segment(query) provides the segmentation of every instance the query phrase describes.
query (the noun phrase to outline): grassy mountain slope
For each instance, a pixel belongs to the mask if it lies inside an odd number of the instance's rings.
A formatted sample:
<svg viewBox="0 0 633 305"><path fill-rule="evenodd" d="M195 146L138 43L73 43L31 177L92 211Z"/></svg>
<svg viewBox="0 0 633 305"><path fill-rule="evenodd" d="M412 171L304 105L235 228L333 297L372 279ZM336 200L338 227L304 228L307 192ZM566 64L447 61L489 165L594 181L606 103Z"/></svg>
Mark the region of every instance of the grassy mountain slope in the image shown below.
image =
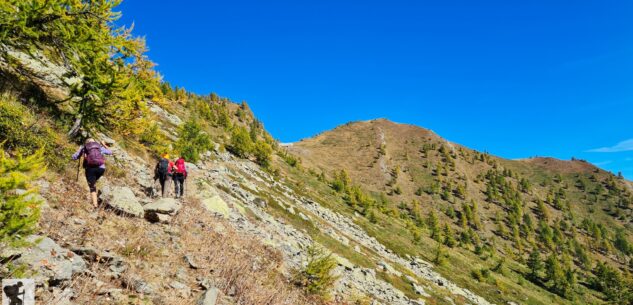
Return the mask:
<svg viewBox="0 0 633 305"><path fill-rule="evenodd" d="M371 199L351 201L349 191L339 192L348 211L365 215L360 222L381 241L402 253L421 254L432 261L439 244L447 244L446 236L456 239L449 251L449 262L440 267L444 275L494 301L513 300L523 303L546 304L553 301L563 303L573 300L584 303L599 302L604 296L596 292L589 283L593 275L592 271L598 262L604 262L620 271L625 278L631 271L632 197L630 183L581 160L565 161L548 158L535 158L523 160L508 160L481 153L447 141L430 131L415 126L398 124L384 120L348 123L333 130L288 146L288 151L300 159L303 168L336 188L343 168L352 185L359 186ZM557 283L540 272L538 278L530 277L526 263L532 250L540 251L542 258L556 255L567 270L575 275L570 285ZM507 270L482 279L480 274L500 265ZM431 212L438 218L438 226L428 223ZM322 195L336 191L324 189Z"/></svg>

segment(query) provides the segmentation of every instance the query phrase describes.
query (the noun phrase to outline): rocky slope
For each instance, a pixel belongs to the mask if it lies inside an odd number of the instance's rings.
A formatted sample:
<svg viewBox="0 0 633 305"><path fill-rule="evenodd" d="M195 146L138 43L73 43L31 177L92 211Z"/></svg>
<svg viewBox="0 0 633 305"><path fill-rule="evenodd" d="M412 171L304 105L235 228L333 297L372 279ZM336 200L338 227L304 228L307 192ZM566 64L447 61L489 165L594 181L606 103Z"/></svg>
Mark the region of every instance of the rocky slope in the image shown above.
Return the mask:
<svg viewBox="0 0 633 305"><path fill-rule="evenodd" d="M364 223L364 227L393 249L399 248L401 253L417 252L434 253L436 242L421 238L422 242L411 239L420 231L432 231L427 218L433 212L440 224L448 226L460 244L452 250L454 254L451 264L468 268L469 272L455 273L452 268L438 267L446 276L491 298L518 302L549 303L548 298L556 298L547 292L548 285L526 288L525 284L517 284L524 276L523 270L527 258L526 247L533 247L543 252L566 253L567 248L547 246L547 230L559 230L564 236L558 242L575 244L576 254L586 258L569 264L578 266L579 277L591 278L591 260L604 261L625 272L630 272L632 258L624 246L621 251L609 246L596 246L596 236L591 227L597 224L606 232L606 243L613 245L617 242L616 232L620 232L622 244L630 243L633 230L633 194L627 181L581 160L564 161L551 158L534 158L522 160L508 160L472 150L444 139L432 132L419 127L380 120L348 123L335 129L287 146L288 151L300 158L302 166L334 186L343 182L346 176L371 198L357 197L353 188L345 194L348 211L365 214L364 218L373 220ZM496 283L490 286L478 279L478 269L485 270L492 268L469 238L475 235L477 241L497 248L492 255L501 257L503 264L508 265L511 271L494 277ZM588 290L580 293L584 295L583 302L596 302L599 298ZM384 231L399 235L405 232L410 238L400 238L392 243L394 237ZM505 296L504 289L515 292ZM443 226L443 236L449 230ZM498 283L504 279L509 280L502 285ZM564 304L564 298L555 300Z"/></svg>

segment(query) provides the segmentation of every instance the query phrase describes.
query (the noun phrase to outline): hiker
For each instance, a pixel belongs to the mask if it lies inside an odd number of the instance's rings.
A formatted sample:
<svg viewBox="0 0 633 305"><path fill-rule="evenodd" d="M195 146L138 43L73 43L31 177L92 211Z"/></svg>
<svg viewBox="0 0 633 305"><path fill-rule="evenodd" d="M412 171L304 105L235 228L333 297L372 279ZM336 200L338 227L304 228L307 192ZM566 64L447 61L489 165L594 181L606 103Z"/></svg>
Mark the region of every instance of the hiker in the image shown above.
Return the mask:
<svg viewBox="0 0 633 305"><path fill-rule="evenodd" d="M184 193L184 184L187 177L187 172L184 158L182 156L175 161L175 168L173 171L173 179L175 186L175 198L183 197Z"/></svg>
<svg viewBox="0 0 633 305"><path fill-rule="evenodd" d="M98 180L105 172L105 159L104 155L112 155L112 152L107 147L104 142L100 143L91 138L85 140L84 145L80 146L77 152L72 155L72 159L76 160L83 156L84 156L83 165L85 171L85 175L90 191L92 204L96 209L98 206L96 184Z"/></svg>
<svg viewBox="0 0 633 305"><path fill-rule="evenodd" d="M171 180L174 164L169 158L168 154L164 153L161 157L157 164L156 163L154 181L159 180L161 187L161 197L165 197L165 189L166 182L169 182ZM169 185L169 183L166 184Z"/></svg>

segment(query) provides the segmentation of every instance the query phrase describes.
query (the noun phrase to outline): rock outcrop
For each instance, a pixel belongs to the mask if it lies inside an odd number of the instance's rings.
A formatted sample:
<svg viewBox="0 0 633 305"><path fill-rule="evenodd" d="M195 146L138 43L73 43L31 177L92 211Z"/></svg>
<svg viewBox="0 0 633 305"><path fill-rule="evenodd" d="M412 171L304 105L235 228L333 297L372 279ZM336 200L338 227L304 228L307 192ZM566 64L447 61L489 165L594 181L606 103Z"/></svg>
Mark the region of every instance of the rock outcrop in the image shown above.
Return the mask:
<svg viewBox="0 0 633 305"><path fill-rule="evenodd" d="M139 202L134 193L130 188L117 186L112 187L108 186L104 186L101 192L101 197L100 197L104 204L121 214L129 216L139 217L143 217L144 213L143 206Z"/></svg>

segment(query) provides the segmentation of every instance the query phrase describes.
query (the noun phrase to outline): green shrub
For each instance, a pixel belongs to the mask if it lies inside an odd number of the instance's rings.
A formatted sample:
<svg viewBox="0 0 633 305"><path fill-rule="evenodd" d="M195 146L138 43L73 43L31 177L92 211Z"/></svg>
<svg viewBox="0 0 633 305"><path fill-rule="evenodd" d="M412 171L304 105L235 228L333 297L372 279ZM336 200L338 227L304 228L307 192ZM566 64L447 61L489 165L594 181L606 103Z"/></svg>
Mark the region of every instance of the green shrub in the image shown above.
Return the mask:
<svg viewBox="0 0 633 305"><path fill-rule="evenodd" d="M43 154L41 150L33 154L26 157L19 155L15 158L9 158L3 148L0 157L0 246L5 245L19 246L24 244L24 238L28 235L34 232L36 226L40 215L40 199L34 195L37 189L30 185L31 181L41 176L45 170Z"/></svg>
<svg viewBox="0 0 633 305"><path fill-rule="evenodd" d="M307 250L308 258L308 262L306 267L297 274L297 284L303 287L308 294L313 294L325 296L328 296L328 291L338 278L338 277L332 274L333 269L337 266L336 261L332 258L332 254L326 254L324 250L316 246L312 246Z"/></svg>
<svg viewBox="0 0 633 305"><path fill-rule="evenodd" d="M239 126L235 126L232 131L230 145L227 147L230 152L239 157L244 158L248 158L251 153L253 149L253 143L248 132L245 127Z"/></svg>
<svg viewBox="0 0 633 305"><path fill-rule="evenodd" d="M272 158L272 148L270 145L263 141L258 141L255 145L254 147L253 154L258 164L265 168L269 168Z"/></svg>
<svg viewBox="0 0 633 305"><path fill-rule="evenodd" d="M46 152L45 158L47 163L55 169L60 169L66 162L70 153L67 146L61 145L56 132L41 121L25 106L11 98L5 97L0 97L0 143L4 143L3 148L8 152L18 155L29 155L34 154L37 150L42 149Z"/></svg>
<svg viewBox="0 0 633 305"><path fill-rule="evenodd" d="M300 159L290 154L286 153L285 152L282 156L285 162L292 167L298 167L296 166L300 164Z"/></svg>
<svg viewBox="0 0 633 305"><path fill-rule="evenodd" d="M163 153L170 153L169 145L167 144L167 140L165 136L159 128L156 123L153 123L142 132L139 139L141 144L145 145L153 154L157 156Z"/></svg>
<svg viewBox="0 0 633 305"><path fill-rule="evenodd" d="M195 118L191 118L179 128L179 137L175 148L180 154L183 157L189 162L197 162L201 153L207 150L211 149L212 143L208 135L202 131L201 127L197 122Z"/></svg>

